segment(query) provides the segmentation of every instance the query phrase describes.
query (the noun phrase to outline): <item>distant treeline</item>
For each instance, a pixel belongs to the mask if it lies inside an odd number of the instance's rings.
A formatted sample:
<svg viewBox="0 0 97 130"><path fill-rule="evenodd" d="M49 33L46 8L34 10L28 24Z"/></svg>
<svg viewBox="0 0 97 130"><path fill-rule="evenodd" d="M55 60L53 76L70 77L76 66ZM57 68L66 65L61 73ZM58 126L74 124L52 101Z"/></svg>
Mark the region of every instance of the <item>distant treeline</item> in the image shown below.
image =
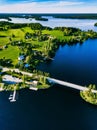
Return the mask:
<svg viewBox="0 0 97 130"><path fill-rule="evenodd" d="M51 30L52 28L44 26L43 26L39 23L28 23L30 24L26 23L13 23L4 21L0 21L0 30L4 31L2 30L13 29L19 29L25 27L31 27L33 31L34 30L43 30L44 29Z"/></svg>
<svg viewBox="0 0 97 130"><path fill-rule="evenodd" d="M41 16L51 16L55 18L62 18L67 19L65 18L78 19L97 19L97 14L6 14L2 13L4 14L0 14L0 19L6 19L10 21L11 21L11 17L16 18L27 18L25 19L34 18L36 20L44 21L48 21L48 18L44 18Z"/></svg>
<svg viewBox="0 0 97 130"><path fill-rule="evenodd" d="M52 16L56 18L61 18L65 19L69 18L74 19L97 19L97 14L57 14Z"/></svg>

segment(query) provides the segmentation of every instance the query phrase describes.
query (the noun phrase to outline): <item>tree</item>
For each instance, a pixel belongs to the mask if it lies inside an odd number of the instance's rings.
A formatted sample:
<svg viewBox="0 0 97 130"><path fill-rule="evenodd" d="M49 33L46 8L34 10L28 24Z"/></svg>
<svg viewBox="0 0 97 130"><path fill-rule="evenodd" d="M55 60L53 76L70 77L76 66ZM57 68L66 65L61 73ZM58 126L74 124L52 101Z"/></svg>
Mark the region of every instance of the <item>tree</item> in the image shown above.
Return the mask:
<svg viewBox="0 0 97 130"><path fill-rule="evenodd" d="M2 76L0 74L0 84L2 81Z"/></svg>
<svg viewBox="0 0 97 130"><path fill-rule="evenodd" d="M2 72L2 68L0 66L0 74Z"/></svg>
<svg viewBox="0 0 97 130"><path fill-rule="evenodd" d="M94 83L92 89L96 89L96 85Z"/></svg>
<svg viewBox="0 0 97 130"><path fill-rule="evenodd" d="M23 83L23 87L25 87L26 83L25 84L26 80L27 77L23 74L22 79Z"/></svg>
<svg viewBox="0 0 97 130"><path fill-rule="evenodd" d="M27 56L25 61L26 63L30 63L31 59L31 56Z"/></svg>

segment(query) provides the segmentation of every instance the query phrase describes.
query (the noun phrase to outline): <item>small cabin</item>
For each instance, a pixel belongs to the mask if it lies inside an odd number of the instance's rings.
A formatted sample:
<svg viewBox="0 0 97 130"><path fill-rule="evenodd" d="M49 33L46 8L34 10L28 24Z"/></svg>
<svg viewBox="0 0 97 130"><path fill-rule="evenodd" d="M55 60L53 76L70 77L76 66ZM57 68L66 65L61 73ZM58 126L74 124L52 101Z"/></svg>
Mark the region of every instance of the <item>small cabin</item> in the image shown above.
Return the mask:
<svg viewBox="0 0 97 130"><path fill-rule="evenodd" d="M24 55L22 55L18 57L18 59L19 61L24 60Z"/></svg>
<svg viewBox="0 0 97 130"><path fill-rule="evenodd" d="M27 62L24 67L27 68L30 66Z"/></svg>

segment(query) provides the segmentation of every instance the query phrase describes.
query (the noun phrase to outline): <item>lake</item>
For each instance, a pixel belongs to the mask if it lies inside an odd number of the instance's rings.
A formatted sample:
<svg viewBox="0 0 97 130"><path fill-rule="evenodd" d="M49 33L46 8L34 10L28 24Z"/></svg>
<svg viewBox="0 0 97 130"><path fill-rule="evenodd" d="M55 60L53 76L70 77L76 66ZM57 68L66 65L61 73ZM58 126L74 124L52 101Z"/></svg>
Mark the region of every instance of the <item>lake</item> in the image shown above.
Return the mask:
<svg viewBox="0 0 97 130"><path fill-rule="evenodd" d="M55 85L49 89L45 90L33 91L26 89L27 90L22 90L18 92L18 100L14 103L10 103L8 99L10 92L1 92L0 95L0 130L54 130L97 130L97 107L87 103L81 99L79 95L79 91L74 89L68 88L59 85ZM82 44L78 44L71 46L66 45L64 46L60 46L55 55L54 60L48 63L40 64L38 68L39 69L50 73L51 77L77 84L87 86L92 83L97 85L97 39L93 40L89 39Z"/></svg>
<svg viewBox="0 0 97 130"><path fill-rule="evenodd" d="M86 31L87 30L91 30L91 29L95 31L97 31L97 27L94 26L94 25L97 21L97 20L89 19L66 19L58 18L54 18L50 16L43 16L43 18L48 18L48 21L36 21L35 19L31 19L30 17L30 19L20 18L10 18L13 20L10 22L17 23L39 23L43 25L44 26L48 26L53 28L56 27L60 26L73 27L79 28ZM4 21L4 19L0 19L0 21Z"/></svg>
<svg viewBox="0 0 97 130"><path fill-rule="evenodd" d="M97 71L97 40L92 40L90 39L86 41L82 44L78 44L71 46L66 45L64 46L60 46L56 53L56 54L53 61L47 64L41 64L39 68L44 71L44 70L51 73L51 76L66 81L72 82L77 84L86 85L92 83L97 84L97 77L96 79Z"/></svg>

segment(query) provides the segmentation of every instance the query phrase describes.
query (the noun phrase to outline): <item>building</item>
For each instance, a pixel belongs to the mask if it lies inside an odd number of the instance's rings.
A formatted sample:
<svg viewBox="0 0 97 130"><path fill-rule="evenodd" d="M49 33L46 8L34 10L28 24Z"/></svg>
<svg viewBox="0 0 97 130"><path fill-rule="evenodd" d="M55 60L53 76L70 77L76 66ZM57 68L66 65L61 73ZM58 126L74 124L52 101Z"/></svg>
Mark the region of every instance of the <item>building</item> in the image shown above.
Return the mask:
<svg viewBox="0 0 97 130"><path fill-rule="evenodd" d="M24 55L22 55L18 57L18 59L19 61L24 60Z"/></svg>
<svg viewBox="0 0 97 130"><path fill-rule="evenodd" d="M30 66L27 62L24 67L27 68Z"/></svg>

